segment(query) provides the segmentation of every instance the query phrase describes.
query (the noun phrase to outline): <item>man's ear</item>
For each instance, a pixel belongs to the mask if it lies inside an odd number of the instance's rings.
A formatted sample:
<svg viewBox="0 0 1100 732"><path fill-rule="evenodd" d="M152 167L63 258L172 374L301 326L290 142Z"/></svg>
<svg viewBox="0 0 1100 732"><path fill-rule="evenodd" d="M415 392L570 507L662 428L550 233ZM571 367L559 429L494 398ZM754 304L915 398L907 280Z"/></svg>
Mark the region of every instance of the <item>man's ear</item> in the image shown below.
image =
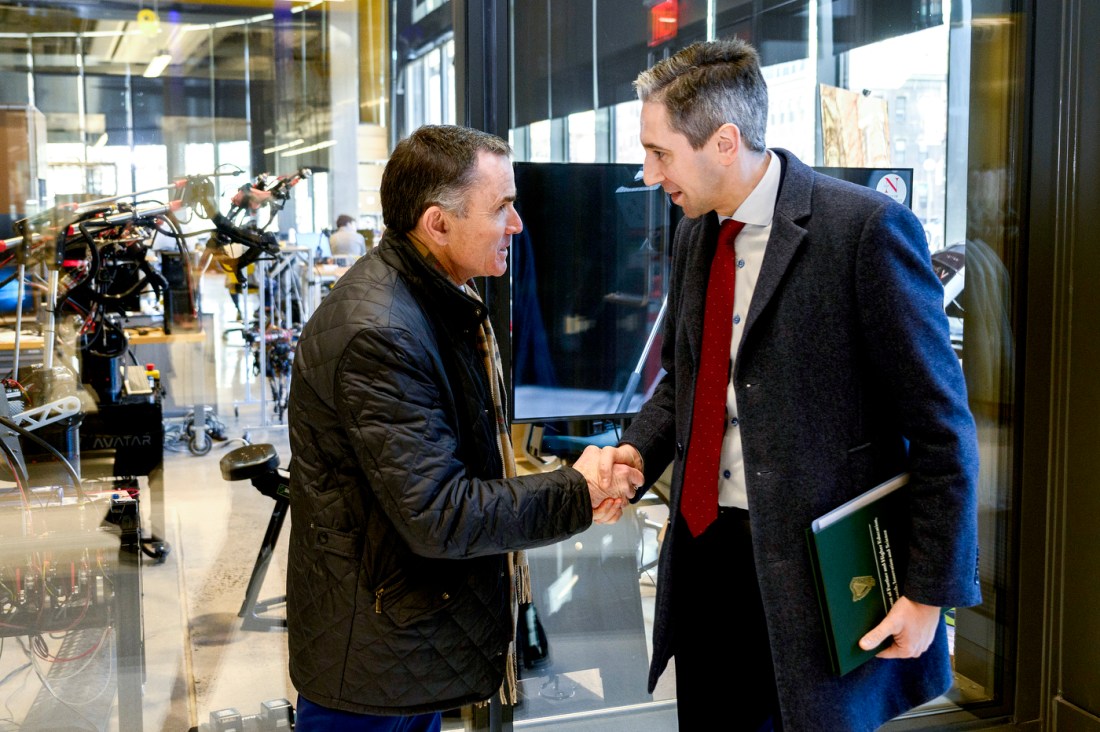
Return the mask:
<svg viewBox="0 0 1100 732"><path fill-rule="evenodd" d="M448 218L445 211L439 205L431 205L423 212L418 222L418 228L434 243L441 246L447 243L450 227Z"/></svg>
<svg viewBox="0 0 1100 732"><path fill-rule="evenodd" d="M715 132L713 141L717 146L718 152L721 158L725 161L730 162L740 149L742 144L741 134L739 129L734 123L725 123Z"/></svg>

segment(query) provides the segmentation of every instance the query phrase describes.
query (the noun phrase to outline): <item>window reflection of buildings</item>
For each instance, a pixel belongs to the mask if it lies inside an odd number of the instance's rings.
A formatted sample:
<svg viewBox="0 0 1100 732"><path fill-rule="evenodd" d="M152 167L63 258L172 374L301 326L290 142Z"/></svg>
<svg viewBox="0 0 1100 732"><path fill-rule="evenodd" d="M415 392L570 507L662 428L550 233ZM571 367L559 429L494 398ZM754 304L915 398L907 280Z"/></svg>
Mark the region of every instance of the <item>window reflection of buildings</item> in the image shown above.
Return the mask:
<svg viewBox="0 0 1100 732"><path fill-rule="evenodd" d="M946 200L946 166L948 35L946 26L938 26L855 48L847 53L848 87L884 100L887 104L893 167L913 168L912 208L928 234L930 248L934 251L945 246L944 231ZM904 63L883 65L882 58L905 59Z"/></svg>

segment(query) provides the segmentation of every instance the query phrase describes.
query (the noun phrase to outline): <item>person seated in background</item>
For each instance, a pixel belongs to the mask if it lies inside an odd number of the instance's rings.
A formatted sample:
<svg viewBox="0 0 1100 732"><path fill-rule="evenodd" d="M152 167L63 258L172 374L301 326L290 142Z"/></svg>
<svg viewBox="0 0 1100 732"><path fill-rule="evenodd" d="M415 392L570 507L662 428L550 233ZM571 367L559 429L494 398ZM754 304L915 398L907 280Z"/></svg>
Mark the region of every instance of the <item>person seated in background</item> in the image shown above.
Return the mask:
<svg viewBox="0 0 1100 732"><path fill-rule="evenodd" d="M365 254L367 249L365 239L356 229L356 220L351 216L342 213L336 220L336 230L330 236L330 245L331 253L338 263L349 264L357 258Z"/></svg>

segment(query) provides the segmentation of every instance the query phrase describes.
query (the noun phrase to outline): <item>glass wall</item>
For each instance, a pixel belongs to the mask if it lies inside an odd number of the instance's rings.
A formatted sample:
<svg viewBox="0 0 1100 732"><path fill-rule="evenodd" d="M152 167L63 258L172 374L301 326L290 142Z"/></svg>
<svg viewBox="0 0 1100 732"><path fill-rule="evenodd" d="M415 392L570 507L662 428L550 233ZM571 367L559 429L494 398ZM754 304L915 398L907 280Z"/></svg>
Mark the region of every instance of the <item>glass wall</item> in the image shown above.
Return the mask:
<svg viewBox="0 0 1100 732"><path fill-rule="evenodd" d="M454 40L449 38L417 55L405 65L400 84L406 91L405 123L410 131L425 124L455 124L455 100L453 72L454 60Z"/></svg>
<svg viewBox="0 0 1100 732"><path fill-rule="evenodd" d="M322 176L302 186L307 195L294 198L279 225L284 234L302 219L293 209L305 205L317 231L328 224L330 202L312 203L312 186L325 184L332 146L355 146L355 138L337 140L334 134L329 53L331 34L327 3L318 0L277 6L273 12L228 3L199 5L187 11L170 10L159 15L139 3L111 5L91 19L80 1L0 5L5 22L0 37L0 103L7 109L21 108L41 117L42 165L27 188L34 194L4 204L3 216L10 220L67 201L90 200L161 188L177 177L218 172L217 188L222 197L260 173L285 174L307 166Z"/></svg>
<svg viewBox="0 0 1100 732"><path fill-rule="evenodd" d="M387 33L384 8L365 16L360 44L357 2L254 0L178 3L125 0L0 1L0 290L0 420L6 426L0 469L0 727L12 729L133 730L241 729L240 723L287 728L285 702L296 701L288 669L281 596L287 531L268 523L287 508L220 470L219 458L246 442L276 444L283 466L289 459L283 414L293 341L321 286L337 274L310 266L337 214L377 214L359 194L356 171L386 158L385 141L360 156L360 140L385 137ZM245 246L205 247L215 225L180 179L208 176L217 213L228 216L241 186L253 185L238 209L266 230L264 259L232 280L205 252L231 262ZM40 237L16 240L12 223L29 219ZM358 101L360 56L369 68L362 107ZM280 213L268 223L273 190L286 197ZM52 224L71 215L92 232ZM45 439L61 457L36 451L35 437ZM310 170L288 190L279 179ZM18 276L31 295L14 297ZM56 296L64 305L42 307Z"/></svg>
<svg viewBox="0 0 1100 732"><path fill-rule="evenodd" d="M395 60L392 71L391 85L393 97L392 143L401 139L423 124L456 124L456 91L454 74L455 46L451 4L445 0L418 0L412 3L398 2L394 0L389 3L393 22L393 52Z"/></svg>
<svg viewBox="0 0 1100 732"><path fill-rule="evenodd" d="M945 304L979 430L981 450L980 507L982 606L954 611L949 617L956 682L950 693L915 712L913 725L939 729L959 720L1000 714L1012 707L1004 672L1012 662L1011 622L1013 589L1014 331L1019 305L1011 297L1021 245L1018 227L1020 121L1024 110L1022 70L1024 23L1019 3L923 0L683 0L645 4L627 0L576 0L566 3L543 1L511 4L512 123L508 131L519 161L570 163L609 161L640 164L644 154L638 142L639 108L630 83L641 70L697 40L736 35L753 43L760 52L770 96L767 145L788 149L805 162L819 167L904 169L911 183L910 206L924 227L932 259L945 287ZM550 588L542 588L547 624L571 646L587 638L587 651L527 682L536 696L569 684L577 692L551 709L541 703L517 711L517 727L540 728L557 714L622 716L621 702L591 684L592 668L606 690L633 671L629 664L615 669L601 640L571 623L554 588L577 580L566 548L559 549ZM662 519L659 504L644 507L636 524L640 593L621 594L624 613L641 604L641 617L650 619L653 568L646 559L656 550ZM602 438L607 425L547 424L545 445L563 451ZM657 708L673 700L674 668L664 675L653 697L629 702ZM659 296L639 313L652 324L661 318ZM544 323L546 329L573 327L586 313L578 312L569 323ZM665 292L662 269L654 268L653 292ZM571 297L571 285L563 282L552 297ZM571 600L580 605L591 601L574 593ZM651 629L647 624L636 631L645 638ZM599 268L599 254L585 268Z"/></svg>
<svg viewBox="0 0 1100 732"><path fill-rule="evenodd" d="M984 604L952 614L956 686L907 722L930 729L1010 713L1015 554L1017 284L1022 260L1020 141L1025 117L1023 45L1029 30L1020 0L535 0L508 3L511 78L508 132L520 162L640 166L639 114L631 82L641 70L694 41L737 34L759 47L770 90L768 142L816 166L911 169L912 202L950 297L946 304L980 434L981 576ZM61 205L144 192L158 198L180 176L237 172L213 178L222 203L247 179L310 168L314 174L295 190L275 226L282 236L318 234L340 211L339 194L358 185L333 171L352 160L376 183L389 144L423 123L456 122L454 4L433 0L377 4L359 18L359 33L388 48L370 55L370 73L357 79L355 65L333 63L333 50L356 42L332 16L349 8L338 2L205 2L180 5L59 0L0 3L0 110L7 130L6 175L0 178L0 236L10 237L12 221ZM657 557L667 512L658 490L620 521L530 554L537 615L524 615L530 653L520 660L524 702L511 713L516 728L675 729L674 667L646 693ZM187 572L145 574L146 611L149 675L143 680L147 728L184 729L223 709L294 694L284 672L285 637L268 630L241 641L236 608L181 620L186 582L209 599L239 593L253 558L226 549L228 536L261 528L271 507L263 502L260 521L243 519L240 495L198 500L180 521L201 538L178 549L214 568L201 588ZM18 642L26 615L13 616L13 575L0 567L0 636L0 697L13 724L53 685L43 664L65 660L54 674L95 667L106 657L80 652L133 642L133 636L96 636L74 651L59 648L61 637ZM619 331L637 333L639 393L644 394L657 376L645 335L659 332L668 268L667 228L655 226L627 256L624 285L610 293ZM589 442L614 441L617 421L600 419L548 426L537 452L548 468ZM576 310L549 327L591 338L592 316ZM113 724L133 711L135 700L121 693ZM47 604L60 601L54 574L39 594ZM94 556L79 568L102 586L110 575L95 573ZM213 681L224 667L239 683L230 691ZM582 278L580 271L553 294L563 300ZM220 480L215 470L196 481L196 491ZM360 95L357 106L342 92L348 80ZM446 721L448 729L472 724L456 713ZM142 671L122 673L131 693ZM349 108L359 139L340 121ZM601 265L594 244L585 268ZM187 639L165 641L167 627ZM260 652L241 664L243 647ZM506 350L509 327L496 328ZM654 207L634 214L648 221Z"/></svg>

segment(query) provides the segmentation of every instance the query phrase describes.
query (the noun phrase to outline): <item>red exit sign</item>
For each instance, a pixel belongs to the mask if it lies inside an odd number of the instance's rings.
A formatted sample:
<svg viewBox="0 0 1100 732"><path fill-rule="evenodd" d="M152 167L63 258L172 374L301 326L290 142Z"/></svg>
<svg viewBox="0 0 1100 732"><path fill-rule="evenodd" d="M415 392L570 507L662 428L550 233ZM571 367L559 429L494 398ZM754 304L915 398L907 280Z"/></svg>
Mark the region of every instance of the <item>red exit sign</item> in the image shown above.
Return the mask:
<svg viewBox="0 0 1100 732"><path fill-rule="evenodd" d="M678 29L678 0L663 0L650 8L650 30L649 47L657 46L675 37Z"/></svg>

